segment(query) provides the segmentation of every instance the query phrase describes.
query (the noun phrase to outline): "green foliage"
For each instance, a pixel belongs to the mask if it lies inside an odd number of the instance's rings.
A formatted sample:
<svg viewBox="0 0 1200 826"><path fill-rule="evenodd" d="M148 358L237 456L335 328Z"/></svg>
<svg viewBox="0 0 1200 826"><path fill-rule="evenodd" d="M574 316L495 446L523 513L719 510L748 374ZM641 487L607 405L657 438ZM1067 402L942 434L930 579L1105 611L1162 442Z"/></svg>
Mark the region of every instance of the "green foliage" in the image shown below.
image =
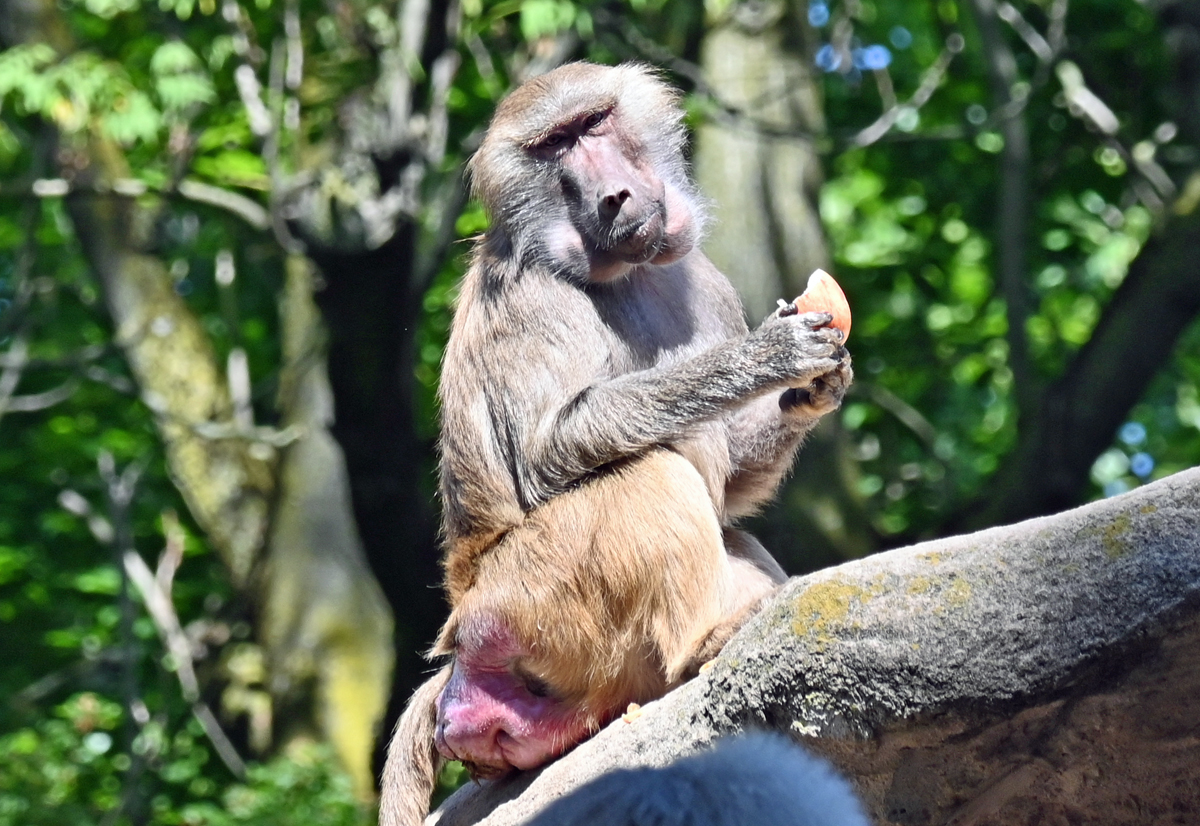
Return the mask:
<svg viewBox="0 0 1200 826"><path fill-rule="evenodd" d="M120 65L87 52L78 52L56 63L53 50L42 44L15 47L0 54L0 99L9 98L20 112L38 115L54 123L66 133L77 133L94 127L121 143L153 140L162 124L161 115L144 92L137 88Z"/></svg>
<svg viewBox="0 0 1200 826"><path fill-rule="evenodd" d="M431 808L435 808L459 788L470 782L470 775L463 763L456 761L447 761L442 767L437 778L436 785L431 801Z"/></svg>
<svg viewBox="0 0 1200 826"><path fill-rule="evenodd" d="M141 4L141 0L82 0L81 5L90 13L104 19L110 19L120 14L136 10Z"/></svg>
<svg viewBox="0 0 1200 826"><path fill-rule="evenodd" d="M576 5L568 0L524 0L520 7L520 27L522 36L527 40L534 40L540 37L556 34L572 27L576 22L585 19L585 13L580 12Z"/></svg>
<svg viewBox="0 0 1200 826"><path fill-rule="evenodd" d="M55 708L50 716L0 737L0 826L45 826L135 823L134 813L123 809L131 782L148 792L151 821L164 826L235 826L242 824L287 826L299 822L352 826L373 822L371 814L355 800L347 778L336 769L328 748L300 741L270 762L251 764L245 782L228 784L202 736L201 726L190 720L173 733L158 719L148 721L137 729L129 753L117 745L129 729L120 705L95 693L76 694Z"/></svg>
<svg viewBox="0 0 1200 826"><path fill-rule="evenodd" d="M112 550L95 537L111 536L113 528L95 462L102 453L112 454L119 468L138 461L143 467L129 519L133 542L152 565L163 544L162 515L187 512L167 474L153 418L142 404L112 340L111 325L60 198L0 203L0 358L9 354L16 329L28 337L31 362L16 391L31 395L76 382L75 391L57 405L25 414L9 410L0 419L0 659L0 824L127 823L129 818L110 819L132 783L137 805L151 806L155 823L262 822L256 801L273 800L280 819L297 810L334 823L366 822L327 754L294 756L253 769L245 786L237 788L191 717L154 626L138 602L131 603L133 623L123 631L122 575ZM47 118L69 136L95 130L125 142L136 173L148 180L164 179L173 160L157 137L166 122L183 123L216 98L216 90L194 48L157 39L125 64L104 54L111 41L61 59L45 48L16 48L0 54L5 130L17 142L0 161L26 175L35 156L30 150L32 116ZM193 304L223 358L236 343L248 351L252 374L269 393L258 400L269 410L270 372L279 365L274 305L279 282L279 253L264 254L263 241L225 214L178 205L161 212L156 250L170 263L177 291ZM184 524L185 558L171 593L181 621L219 629L241 641L250 628L225 607L230 594L226 573L193 526ZM137 699L151 716L142 723L111 720L126 667L137 681ZM214 257L225 248L234 248L244 277L222 298L213 280ZM67 511L59 501L70 490L91 505L86 519ZM101 710L94 725L84 713L93 705ZM189 805L204 810L188 820L181 814ZM23 270L22 258L32 250L34 267ZM241 790L237 804L224 797L233 787ZM208 156L219 158L227 142L220 143Z"/></svg>
<svg viewBox="0 0 1200 826"><path fill-rule="evenodd" d="M199 58L184 42L170 41L160 46L151 57L149 68L155 78L156 92L166 112L179 114L198 104L215 102L216 94L212 81L204 72Z"/></svg>
<svg viewBox="0 0 1200 826"><path fill-rule="evenodd" d="M0 200L0 357L9 354L18 331L28 339L32 361L15 392L27 396L78 382L70 397L49 409L0 416L0 720L0 824L110 823L128 788L151 822L169 824L361 823L367 818L323 749L301 743L234 782L182 700L173 667L140 603L125 603L122 573L111 547L100 541L109 517L95 462L103 453L144 466L129 520L133 545L151 564L164 543L163 515L183 518L187 552L172 594L182 624L221 630L233 645L246 645L252 630L166 471L152 414L139 400L61 198ZM926 4L865 0L817 5L845 16L857 44L888 46L887 78L901 103L917 89L953 31L966 34L966 47L926 104L899 112L894 130L866 148L850 140L884 110L886 89L874 71L843 67L821 76L829 134L815 137L825 154L820 206L836 270L855 310L853 349L859 384L841 414L868 519L885 538L935 534L962 504L985 492L1020 428L1006 308L996 273L998 164L1006 143L966 4L950 0ZM323 194L354 204L353 161L339 167L345 127L361 114L358 103L379 99L380 57L400 41L395 5L364 0L344 7L306 0L297 3L304 68L289 115L270 86L272 72L284 72L285 3L236 2L237 23L225 20L217 0L76 0L59 5L80 49L63 55L44 45L17 46L0 53L0 174L8 181L52 177L38 123L52 123L68 142L102 134L119 142L133 175L157 190L183 175L273 203L289 194L271 188L292 173L320 178ZM1069 21L1071 60L1118 115L1120 152L1073 113L1052 73L1041 78L1023 44L1006 29L1026 91L1032 174L1026 336L1034 381L1043 387L1060 377L1086 342L1161 217L1136 197L1137 159L1149 152L1177 158L1172 175L1194 162L1195 147L1149 141L1165 122L1170 61L1149 4L1076 0ZM550 54L560 38L590 60L696 58L705 23L730 12L728 0L463 0L462 64L448 93L449 155L425 180L423 197L443 186L531 55ZM280 359L277 308L283 253L278 238L251 229L223 210L163 194L151 229L150 252L168 264L177 291L201 320L221 360L238 346L249 356L256 424L271 425ZM1117 492L1200 462L1200 327L1194 327L1092 470L1093 496ZM436 266L414 327L414 429L427 444L436 437L436 383L467 248L461 242ZM255 71L273 125L291 121L271 138L277 169L269 169L267 143L251 127L234 75L245 66ZM453 236L464 242L487 228L480 205L470 201L456 220ZM227 249L238 271L232 286L215 283L215 258ZM130 672L145 714L132 720L121 685ZM690 123L720 110L696 93L687 99ZM199 663L211 694L222 642ZM85 498L93 512L83 518L61 504L67 490ZM427 209L413 243L424 244L442 218ZM1044 31L1045 1L1015 4ZM463 781L461 766L442 775L443 791ZM245 753L241 720L222 720ZM831 41L833 23L814 25L818 40ZM339 395L370 387L356 375ZM362 278L394 277L383 267Z"/></svg>
<svg viewBox="0 0 1200 826"><path fill-rule="evenodd" d="M827 4L832 13L848 12L859 44L884 44L892 55L888 71L898 99L913 93L945 42L949 24L962 24L967 43L951 74L909 122L870 147L834 153L820 203L839 275L855 309L855 354L860 386L843 419L857 439L861 483L879 532L909 536L936 533L940 520L977 494L1015 443L1018 425L1005 302L995 278L999 152L1005 148L968 14L954 2L916 6L881 1L851 5ZM1030 310L1025 331L1035 382L1046 387L1065 372L1072 358L1090 338L1105 307L1150 235L1154 218L1135 193L1136 173L1072 111L1051 76L1039 76L1022 42L1010 39L1028 95L1024 120L1031 132ZM1146 139L1165 119L1156 90L1169 64L1152 17L1136 3L1073 2L1068 28L1083 73L1121 120L1121 141L1154 151ZM1196 385L1184 347L1165 371L1175 375L1174 385L1162 377L1139 419L1147 429L1146 455L1196 444L1187 417L1176 415L1178 394ZM826 118L842 132L878 118L883 95L870 72L845 66L825 73ZM1105 465L1092 474L1098 497L1196 463L1199 453L1171 463L1141 461L1142 477L1112 457L1135 453L1117 439ZM1020 11L1038 22L1045 4L1025 4ZM898 402L924 419L929 429L915 427ZM959 133L957 140L921 137Z"/></svg>
<svg viewBox="0 0 1200 826"><path fill-rule="evenodd" d="M220 185L261 189L267 189L269 182L266 167L261 156L247 150L237 149L229 149L209 156L197 158L193 164L193 170L198 174Z"/></svg>

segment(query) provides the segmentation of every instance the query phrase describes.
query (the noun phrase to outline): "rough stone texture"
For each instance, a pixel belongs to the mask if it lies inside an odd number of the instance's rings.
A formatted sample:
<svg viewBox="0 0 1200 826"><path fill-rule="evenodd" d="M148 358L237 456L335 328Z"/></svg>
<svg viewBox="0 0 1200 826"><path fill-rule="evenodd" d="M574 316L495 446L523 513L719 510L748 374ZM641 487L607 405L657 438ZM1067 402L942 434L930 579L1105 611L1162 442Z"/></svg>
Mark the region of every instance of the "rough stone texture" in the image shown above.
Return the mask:
<svg viewBox="0 0 1200 826"><path fill-rule="evenodd" d="M755 727L789 731L812 749L828 756L852 779L876 821L882 824L1187 823L1200 814L1200 475L1200 468L1067 513L885 553L790 581L766 609L739 633L706 673L647 708L633 723L618 721L544 770L461 790L431 817L441 826L521 824L554 799L601 773L618 767L664 764L732 731Z"/></svg>

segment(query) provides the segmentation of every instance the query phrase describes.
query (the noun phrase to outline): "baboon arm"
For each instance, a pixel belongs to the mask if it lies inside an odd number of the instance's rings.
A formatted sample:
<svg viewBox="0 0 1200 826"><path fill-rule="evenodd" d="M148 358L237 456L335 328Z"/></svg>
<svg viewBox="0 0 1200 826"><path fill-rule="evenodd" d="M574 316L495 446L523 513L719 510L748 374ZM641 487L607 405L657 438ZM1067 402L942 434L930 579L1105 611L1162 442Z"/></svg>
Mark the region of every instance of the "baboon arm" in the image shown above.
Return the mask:
<svg viewBox="0 0 1200 826"><path fill-rule="evenodd" d="M442 409L459 418L443 429L443 465L458 479L478 478L483 458L488 490L510 487L517 509L528 512L600 468L638 455L655 446L676 444L694 434L696 428L764 395L776 395L790 386L804 386L837 369L840 359L837 332L821 328L816 314L771 319L748 333L722 301L716 309L692 303L686 290L664 296L675 282L691 282L697 274L715 278L715 270L697 253L656 273L634 272L628 279L650 284L619 300L600 305L589 292L534 270L489 292L481 286L488 272L480 268L468 275L442 373ZM697 290L723 297L705 281ZM466 300L476 295L478 307Z"/></svg>
<svg viewBox="0 0 1200 826"><path fill-rule="evenodd" d="M727 516L733 518L753 514L761 504L771 498L790 469L797 450L803 439L818 423L822 417L838 408L853 377L849 356L845 355L834 371L819 377L805 388L792 388L780 394L769 394L754 399L738 408L729 417L729 448L732 473L725 489L725 505Z"/></svg>
<svg viewBox="0 0 1200 826"><path fill-rule="evenodd" d="M434 745L434 738L437 721L436 700L449 679L453 669L447 665L414 693L398 723L390 743L381 783L379 826L421 826L428 811L438 772L443 762Z"/></svg>
<svg viewBox="0 0 1200 826"><path fill-rule="evenodd" d="M791 468L796 452L804 437L816 424L819 419L796 415L782 407L779 394L771 394L753 400L739 409L730 417L729 434L729 449L732 472L725 490L725 505L728 516L734 518L755 513L759 506L773 497L780 484Z"/></svg>
<svg viewBox="0 0 1200 826"><path fill-rule="evenodd" d="M782 389L789 370L804 374L805 367L781 366L785 360L776 353L771 332L756 331L721 343L703 353L678 363L629 373L591 384L548 413L549 420L529 435L526 461L516 463L519 471L538 474L522 480L535 502L543 501L599 467L642 453L654 446L679 442L697 425L717 417L730 408L775 389ZM812 377L833 369L837 363L823 354L810 360Z"/></svg>

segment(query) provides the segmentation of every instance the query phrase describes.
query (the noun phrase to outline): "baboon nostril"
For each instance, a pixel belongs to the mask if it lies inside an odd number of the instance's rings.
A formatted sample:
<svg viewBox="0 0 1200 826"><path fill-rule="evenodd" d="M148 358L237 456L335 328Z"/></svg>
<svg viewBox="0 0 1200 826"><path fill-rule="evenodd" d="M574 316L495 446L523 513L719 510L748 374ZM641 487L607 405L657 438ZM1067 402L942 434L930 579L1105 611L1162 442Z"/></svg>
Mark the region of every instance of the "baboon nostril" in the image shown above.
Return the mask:
<svg viewBox="0 0 1200 826"><path fill-rule="evenodd" d="M606 219L611 220L618 215L623 204L632 197L632 193L627 189L623 189L614 194L610 194L602 197L600 203L600 208L602 216Z"/></svg>

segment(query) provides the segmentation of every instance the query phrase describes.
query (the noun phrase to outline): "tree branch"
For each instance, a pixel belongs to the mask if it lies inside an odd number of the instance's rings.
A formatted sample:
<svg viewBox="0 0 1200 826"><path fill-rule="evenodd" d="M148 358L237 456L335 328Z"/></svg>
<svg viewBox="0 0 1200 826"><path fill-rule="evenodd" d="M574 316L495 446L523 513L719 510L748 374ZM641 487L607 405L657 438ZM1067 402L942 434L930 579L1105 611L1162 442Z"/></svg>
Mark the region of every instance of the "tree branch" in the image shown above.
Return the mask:
<svg viewBox="0 0 1200 826"><path fill-rule="evenodd" d="M920 84L908 101L902 104L894 100L877 120L859 132L851 141L851 145L863 147L875 143L891 130L902 113L907 110L918 110L927 103L943 79L955 55L963 50L966 43L960 34L956 33L947 38L946 44L934 64L925 71Z"/></svg>
<svg viewBox="0 0 1200 826"><path fill-rule="evenodd" d="M1005 42L998 23L998 10L994 0L971 0L971 6L982 41L984 58L996 108L1010 111L1000 124L1004 145L1000 160L1000 186L996 235L998 280L1005 300L1008 325L1007 339L1009 347L1008 365L1013 372L1015 393L1019 416L1022 420L1036 408L1038 389L1029 360L1026 327L1031 299L1027 282L1030 209L1029 202L1030 147L1023 103L1029 90L1020 86L1015 56Z"/></svg>

